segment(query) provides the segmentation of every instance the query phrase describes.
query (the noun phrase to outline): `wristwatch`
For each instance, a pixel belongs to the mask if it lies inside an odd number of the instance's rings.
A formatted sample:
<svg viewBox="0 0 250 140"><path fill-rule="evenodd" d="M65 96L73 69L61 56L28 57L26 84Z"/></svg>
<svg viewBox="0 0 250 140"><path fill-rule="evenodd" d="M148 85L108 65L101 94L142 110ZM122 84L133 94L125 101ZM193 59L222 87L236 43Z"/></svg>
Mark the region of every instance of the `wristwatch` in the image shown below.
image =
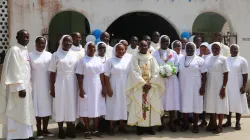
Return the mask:
<svg viewBox="0 0 250 140"><path fill-rule="evenodd" d="M225 89L227 87L225 86L221 87Z"/></svg>

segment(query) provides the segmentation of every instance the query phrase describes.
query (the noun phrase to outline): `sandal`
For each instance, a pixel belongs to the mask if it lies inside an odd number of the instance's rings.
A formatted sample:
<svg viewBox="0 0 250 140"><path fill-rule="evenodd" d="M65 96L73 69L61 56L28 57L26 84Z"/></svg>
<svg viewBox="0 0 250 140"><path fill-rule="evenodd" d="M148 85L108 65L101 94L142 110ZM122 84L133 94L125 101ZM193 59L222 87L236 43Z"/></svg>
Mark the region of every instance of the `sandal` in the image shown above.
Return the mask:
<svg viewBox="0 0 250 140"><path fill-rule="evenodd" d="M91 139L91 133L89 132L85 132L85 139Z"/></svg>
<svg viewBox="0 0 250 140"><path fill-rule="evenodd" d="M240 123L236 123L235 128L237 130L241 130L241 127Z"/></svg>
<svg viewBox="0 0 250 140"><path fill-rule="evenodd" d="M230 124L232 123L227 121L226 123L221 126L224 127L231 127L232 124Z"/></svg>
<svg viewBox="0 0 250 140"><path fill-rule="evenodd" d="M200 126L194 125L193 126L192 132L195 133L199 133L199 127Z"/></svg>
<svg viewBox="0 0 250 140"><path fill-rule="evenodd" d="M199 127L203 127L202 128L207 126L207 121L206 120L202 120L202 121L199 126Z"/></svg>
<svg viewBox="0 0 250 140"><path fill-rule="evenodd" d="M94 131L92 135L97 137L102 138L101 133L98 131Z"/></svg>
<svg viewBox="0 0 250 140"><path fill-rule="evenodd" d="M217 127L215 131L212 132L215 134L223 133L222 132L222 127Z"/></svg>
<svg viewBox="0 0 250 140"><path fill-rule="evenodd" d="M41 131L37 131L37 137L35 138L40 139L44 139L43 132Z"/></svg>

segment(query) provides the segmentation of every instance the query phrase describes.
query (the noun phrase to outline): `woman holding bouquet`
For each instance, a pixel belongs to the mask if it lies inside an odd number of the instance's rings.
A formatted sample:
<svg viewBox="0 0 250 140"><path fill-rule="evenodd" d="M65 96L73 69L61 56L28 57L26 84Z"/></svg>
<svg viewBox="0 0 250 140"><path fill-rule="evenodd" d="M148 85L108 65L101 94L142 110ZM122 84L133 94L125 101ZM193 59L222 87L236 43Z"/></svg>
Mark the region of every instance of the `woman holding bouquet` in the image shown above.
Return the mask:
<svg viewBox="0 0 250 140"><path fill-rule="evenodd" d="M176 75L175 76L176 72L172 75L172 71L170 74L166 74L169 76L163 78L165 82L165 85L166 91L164 95L163 93L162 100L163 107L165 111L169 111L170 119L168 124L172 132L176 132L177 130L174 121L175 115L175 111L178 111L180 108L180 97L179 84L177 76ZM175 51L168 48L170 43L170 38L166 35L162 35L159 40L160 44L160 49L156 50L153 54L159 65L160 66L167 65L171 65L175 67L179 66L178 65L178 56L176 52ZM162 126L160 126L158 130L161 131L164 129L163 118L162 119Z"/></svg>
<svg viewBox="0 0 250 140"><path fill-rule="evenodd" d="M188 113L193 113L194 119L194 123L192 132L194 133L198 133L199 132L198 121L198 114L202 113L203 111L203 96L205 92L206 79L206 75L207 71L204 60L200 57L195 54L196 50L196 46L194 43L190 42L185 45L186 51L186 55L180 57L179 62L179 79L180 83L181 103L181 109L180 109L183 114L184 123L183 123L181 127L181 131L185 131L188 130L189 126L188 117Z"/></svg>

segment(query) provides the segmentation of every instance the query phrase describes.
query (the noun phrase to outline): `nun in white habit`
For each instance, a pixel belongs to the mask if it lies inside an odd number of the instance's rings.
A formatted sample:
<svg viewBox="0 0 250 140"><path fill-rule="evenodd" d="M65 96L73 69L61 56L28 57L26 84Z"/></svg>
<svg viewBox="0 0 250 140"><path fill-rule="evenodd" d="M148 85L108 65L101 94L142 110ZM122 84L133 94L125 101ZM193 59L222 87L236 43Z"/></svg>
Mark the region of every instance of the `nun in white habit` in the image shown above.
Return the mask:
<svg viewBox="0 0 250 140"><path fill-rule="evenodd" d="M164 95L163 93L162 100L162 104L165 111L169 111L170 118L169 123L169 124L171 131L175 132L176 131L176 127L174 123L175 113L176 110L177 112L180 108L180 94L179 83L178 79L176 75L174 75L168 78L164 78L165 85L166 91ZM178 57L177 53L173 50L168 48L170 43L170 38L166 35L162 35L159 40L160 46L161 47L152 54L155 58L156 59L159 66L163 65L166 63L173 64L177 69L178 67ZM162 131L164 129L164 125L162 125L159 129L159 131Z"/></svg>
<svg viewBox="0 0 250 140"><path fill-rule="evenodd" d="M181 41L177 40L174 40L176 41L173 41L171 45L171 49L175 51L177 53L178 57L178 59L182 56L184 55L181 53L182 45Z"/></svg>
<svg viewBox="0 0 250 140"><path fill-rule="evenodd" d="M97 55L101 60L101 61L103 64L110 58L107 54L106 56L107 47L106 43L102 42L98 42L96 46L97 48ZM112 52L113 54L113 49Z"/></svg>
<svg viewBox="0 0 250 140"><path fill-rule="evenodd" d="M46 49L47 42L46 38L41 36L42 37L37 37L35 41L35 48L33 52L29 53L31 69L31 76L32 88L33 102L35 114L37 122L37 138L43 138L43 135L52 136L54 135L47 130L49 119L50 118L48 117L52 115L52 98L50 95L50 83L49 78L50 74L48 70L48 69L52 54L51 53L46 51L45 49ZM43 122L43 130L41 127L41 122Z"/></svg>
<svg viewBox="0 0 250 140"><path fill-rule="evenodd" d="M194 123L192 132L194 133L198 133L199 132L198 123L198 114L202 113L203 111L203 96L205 92L206 78L207 69L206 69L204 60L200 57L195 54L196 50L196 46L193 42L188 42L185 47L186 51L186 54L179 59L179 79L180 83L181 99L181 108L180 110L183 114L184 118L184 122L182 126L181 127L181 131L185 131L188 130L189 126L188 117L188 113L193 113L194 119Z"/></svg>
<svg viewBox="0 0 250 140"><path fill-rule="evenodd" d="M74 129L75 127L73 123L76 119L76 94L77 86L75 72L78 59L74 52L73 53L70 49L72 45L72 37L68 35L64 35L60 40L58 50L54 53L53 53L51 61L49 66L50 76L50 83L51 96L55 98L53 100L54 110L54 118L57 123L58 121L59 128L59 132L58 137L61 139L65 138L65 136L72 138L76 138ZM67 122L67 132L65 135L63 128L63 122Z"/></svg>
<svg viewBox="0 0 250 140"><path fill-rule="evenodd" d="M124 58L129 60L129 62L132 58L132 54L127 53L128 46L128 42L125 40L120 40L119 43L123 44L125 47L125 51ZM113 56L116 56L116 51L117 50L113 49Z"/></svg>
<svg viewBox="0 0 250 140"><path fill-rule="evenodd" d="M227 58L227 60L229 67L230 71L228 77L228 82L227 86L228 92L227 90L228 95L229 105L229 109L230 113L227 117L227 121L223 126L223 127L227 127L231 126L231 116L232 112L237 114L236 115L236 121L235 128L236 130L240 130L241 128L240 124L241 114L248 114L249 112L246 94L245 95L247 81L248 77L248 63L246 59L240 56L239 55L239 47L237 44L233 44L230 46L230 50L231 56Z"/></svg>
<svg viewBox="0 0 250 140"><path fill-rule="evenodd" d="M214 133L217 134L222 132L222 123L224 115L229 113L228 103L227 88L226 88L228 80L228 75L229 69L226 57L220 55L220 51L221 43L217 42L215 42L211 44L212 50L213 55L208 58L207 57L206 66L208 70L207 81L206 85L205 104L205 110L207 113L211 113L212 115L209 126L208 125L208 130L214 130ZM219 119L218 128L217 126L216 119L216 115L218 115Z"/></svg>
<svg viewBox="0 0 250 140"><path fill-rule="evenodd" d="M106 94L104 79L104 72L103 68L104 66L99 57L95 56L96 47L94 43L95 42L89 42L86 44L85 51L86 49L86 54L79 62L77 66L76 72L80 94L79 92L80 104L80 117L82 117L83 118L86 129L85 136L87 139L91 138L91 134L89 124L89 118L94 118L94 130L93 135L98 137L102 137L98 129L99 117L106 114L105 98Z"/></svg>
<svg viewBox="0 0 250 140"><path fill-rule="evenodd" d="M208 57L212 55L211 47L209 43L205 42L203 42L200 46L200 52L199 56L201 57L206 61Z"/></svg>
<svg viewBox="0 0 250 140"><path fill-rule="evenodd" d="M120 121L120 124L119 131L126 133L127 132L124 126L124 124L123 120L127 120L127 107L126 86L127 82L128 74L130 70L130 63L131 59L127 59L125 56L125 47L123 44L119 43L117 44L116 44L113 50L117 51L116 52L114 57L108 60L105 64L105 82L107 87L108 95L106 98L106 106L107 112L105 118L106 120L110 120L110 126L109 135L113 135L114 133L114 122L112 121Z"/></svg>

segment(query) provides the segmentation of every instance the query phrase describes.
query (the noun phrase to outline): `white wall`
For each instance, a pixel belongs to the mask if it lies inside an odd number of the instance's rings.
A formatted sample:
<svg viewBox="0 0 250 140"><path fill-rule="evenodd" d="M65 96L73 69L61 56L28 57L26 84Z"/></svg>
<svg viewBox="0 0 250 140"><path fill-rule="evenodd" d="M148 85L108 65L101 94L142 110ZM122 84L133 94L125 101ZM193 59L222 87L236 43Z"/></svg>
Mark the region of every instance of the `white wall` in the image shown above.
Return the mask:
<svg viewBox="0 0 250 140"><path fill-rule="evenodd" d="M9 21L10 38L11 44L16 43L15 36L17 31L23 28L29 30L31 37L31 41L29 45L29 50L32 50L34 38L41 35L43 30L48 30L50 21L56 13L66 10L70 10L77 11L86 16L90 23L91 30L96 29L106 30L111 23L119 17L129 12L142 11L151 12L160 15L171 23L176 29L180 33L184 31L192 31L192 26L195 19L199 14L206 12L214 12L220 14L226 18L231 27L231 31L238 33L238 43L241 47L241 55L245 57L250 63L250 55L247 54L250 50L248 47L250 39L250 28L248 27L250 24L250 0L191 0L191 2L188 0L120 0L9 0ZM243 41L243 38L249 38L249 41Z"/></svg>

